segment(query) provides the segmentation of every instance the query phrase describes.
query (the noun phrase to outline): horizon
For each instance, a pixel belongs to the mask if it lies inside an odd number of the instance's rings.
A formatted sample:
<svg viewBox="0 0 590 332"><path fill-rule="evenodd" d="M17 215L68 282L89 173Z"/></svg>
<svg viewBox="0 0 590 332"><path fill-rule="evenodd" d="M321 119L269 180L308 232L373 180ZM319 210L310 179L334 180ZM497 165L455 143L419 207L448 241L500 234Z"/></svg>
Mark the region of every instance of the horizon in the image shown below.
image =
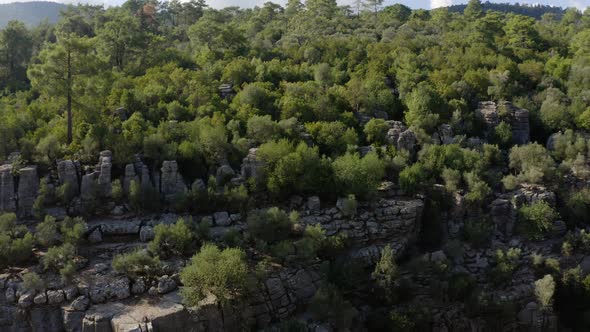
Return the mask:
<svg viewBox="0 0 590 332"><path fill-rule="evenodd" d="M590 0L522 0L518 1L496 0L490 0L491 3L509 3L513 4L517 3L525 5L545 5L564 8L573 7L583 10L590 7ZM400 1L385 1L383 6L394 5L392 4L400 3L414 9L432 9L441 7L445 7L464 4L468 2L467 0L402 0ZM217 9L234 6L244 8L252 8L256 6L261 6L267 2L272 2L284 6L288 0L207 0L206 3L211 7ZM106 7L115 6L119 6L125 2L124 0L89 0L85 1L73 0L51 1L37 1L39 0L23 1L0 0L0 4L22 3L33 2L50 2L76 5L81 4L102 5ZM338 0L339 5L350 5L353 0Z"/></svg>

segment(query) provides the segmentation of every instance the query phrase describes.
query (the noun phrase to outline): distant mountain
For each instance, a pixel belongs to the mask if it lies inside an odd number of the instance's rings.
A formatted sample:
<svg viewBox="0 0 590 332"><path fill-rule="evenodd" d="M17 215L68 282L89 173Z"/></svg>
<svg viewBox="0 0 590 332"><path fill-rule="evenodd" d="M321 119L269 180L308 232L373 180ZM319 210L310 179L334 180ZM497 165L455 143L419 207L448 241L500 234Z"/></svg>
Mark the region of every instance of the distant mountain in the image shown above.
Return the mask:
<svg viewBox="0 0 590 332"><path fill-rule="evenodd" d="M483 3L484 11L492 10L500 12L509 13L513 13L533 17L539 20L545 13L552 13L561 16L565 12L564 8L545 5L529 5L521 4L499 3L492 3L488 2ZM454 5L449 7L450 12L463 12L467 6L464 4L461 5Z"/></svg>
<svg viewBox="0 0 590 332"><path fill-rule="evenodd" d="M68 7L64 4L52 2L38 1L33 2L18 2L6 4L0 4L0 28L3 28L9 21L16 20L24 22L27 26L34 26L46 19L52 23L58 22L60 11Z"/></svg>

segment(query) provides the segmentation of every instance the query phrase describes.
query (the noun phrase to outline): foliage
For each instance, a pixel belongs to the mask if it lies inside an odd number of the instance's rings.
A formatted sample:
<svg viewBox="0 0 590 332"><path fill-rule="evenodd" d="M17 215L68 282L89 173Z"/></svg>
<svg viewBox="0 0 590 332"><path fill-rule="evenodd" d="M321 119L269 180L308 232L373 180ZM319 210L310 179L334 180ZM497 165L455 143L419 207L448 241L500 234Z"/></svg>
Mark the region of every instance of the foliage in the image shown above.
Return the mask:
<svg viewBox="0 0 590 332"><path fill-rule="evenodd" d="M23 275L22 280L23 278L23 286L26 290L35 291L39 291L43 290L46 286L45 287L45 282L37 273L33 272L28 272Z"/></svg>
<svg viewBox="0 0 590 332"><path fill-rule="evenodd" d="M559 218L559 214L545 201L533 202L531 205L521 207L518 212L520 221L522 222L522 231L531 239L538 240L542 239L547 232L551 229L553 222Z"/></svg>
<svg viewBox="0 0 590 332"><path fill-rule="evenodd" d="M193 256L189 264L181 271L180 276L184 286L181 290L181 294L186 304L190 306L195 306L198 302L206 297L209 293L217 297L217 300L224 302L236 297L240 296L247 286L248 268L246 261L245 254L241 249L229 248L221 250L214 245L209 244L205 244L197 254Z"/></svg>
<svg viewBox="0 0 590 332"><path fill-rule="evenodd" d="M33 235L27 231L25 227L16 225L16 215L12 213L7 213L5 214L0 214L0 266L4 266L14 264L22 263L31 258L33 246L35 241Z"/></svg>
<svg viewBox="0 0 590 332"><path fill-rule="evenodd" d="M398 268L396 263L394 253L392 247L388 245L381 250L381 256L379 261L376 265L374 270L372 276L378 286L385 292L386 296L389 300L392 300L393 291L395 284L396 279L398 275Z"/></svg>
<svg viewBox="0 0 590 332"><path fill-rule="evenodd" d="M542 308L547 309L551 304L552 300L555 290L555 281L551 275L547 275L540 279L535 282L535 295L538 301Z"/></svg>
<svg viewBox="0 0 590 332"><path fill-rule="evenodd" d="M511 248L503 252L500 248L495 253L495 265L492 269L490 275L492 282L498 284L502 284L507 282L511 280L515 271L518 267L521 254L521 250L518 248Z"/></svg>
<svg viewBox="0 0 590 332"><path fill-rule="evenodd" d="M298 220L298 215L294 212L288 214L277 207L273 207L268 209L254 211L248 215L247 222L249 231L255 239L259 239L267 243L274 243L282 241L288 238L292 230L293 224Z"/></svg>
<svg viewBox="0 0 590 332"><path fill-rule="evenodd" d="M135 250L131 252L120 254L114 257L112 263L113 269L118 273L124 274L132 278L136 278L140 276L154 276L158 273L160 266L159 258L150 256L148 252L144 250Z"/></svg>
<svg viewBox="0 0 590 332"><path fill-rule="evenodd" d="M154 231L155 235L153 240L148 245L150 252L163 257L168 257L172 255L184 255L189 254L194 247L196 238L188 224L183 218L179 218L176 223L169 225L163 224L159 224L154 227Z"/></svg>
<svg viewBox="0 0 590 332"><path fill-rule="evenodd" d="M36 227L36 236L37 242L46 247L52 246L58 239L58 227L55 218L50 216L46 216L43 222L38 224Z"/></svg>
<svg viewBox="0 0 590 332"><path fill-rule="evenodd" d="M374 153L370 153L362 158L357 154L352 154L348 153L343 156L336 159L333 164L336 184L341 188L341 192L348 194L352 194L358 197L368 197L376 191L378 185L384 176L385 166L382 160Z"/></svg>

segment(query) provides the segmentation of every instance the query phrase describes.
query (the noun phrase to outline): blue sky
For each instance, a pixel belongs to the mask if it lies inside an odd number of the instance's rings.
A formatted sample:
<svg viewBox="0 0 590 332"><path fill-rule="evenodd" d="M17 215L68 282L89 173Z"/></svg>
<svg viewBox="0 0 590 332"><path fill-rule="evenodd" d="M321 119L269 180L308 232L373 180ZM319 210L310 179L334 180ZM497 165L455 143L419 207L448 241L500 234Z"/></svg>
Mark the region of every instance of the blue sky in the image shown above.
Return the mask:
<svg viewBox="0 0 590 332"><path fill-rule="evenodd" d="M515 2L531 4L539 4L552 5L566 7L576 7L583 9L590 6L590 0L508 0L491 0L491 2ZM396 1L392 0L386 0L385 4L401 3L409 6L413 8L427 8L425 9L453 4L465 3L468 0L400 0ZM257 5L261 5L270 0L207 0L207 3L214 8L222 8L228 6L252 7ZM110 5L118 5L126 0L51 0L53 1L67 3L76 3L81 2L86 3ZM0 3L8 3L18 1L28 1L26 0L0 0ZM272 0L271 1L284 5L287 0ZM338 0L340 4L346 4L352 2L351 0Z"/></svg>

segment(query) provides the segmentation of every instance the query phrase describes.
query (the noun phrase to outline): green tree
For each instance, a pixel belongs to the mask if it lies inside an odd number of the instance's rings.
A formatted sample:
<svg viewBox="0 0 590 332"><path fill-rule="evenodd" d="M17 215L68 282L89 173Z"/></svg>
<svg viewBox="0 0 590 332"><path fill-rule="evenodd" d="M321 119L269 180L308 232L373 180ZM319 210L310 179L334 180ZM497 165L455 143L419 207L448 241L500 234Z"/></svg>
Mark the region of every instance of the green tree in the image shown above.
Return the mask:
<svg viewBox="0 0 590 332"><path fill-rule="evenodd" d="M48 44L40 53L36 61L29 67L28 74L34 89L41 91L49 96L53 96L65 99L65 103L67 122L67 140L68 144L72 143L73 137L73 107L81 107L76 103L76 99L79 95L83 76L91 73L93 68L96 64L96 57L92 51L94 45L94 41L87 37L79 37L74 33L70 33L63 31L56 31L57 42Z"/></svg>
<svg viewBox="0 0 590 332"><path fill-rule="evenodd" d="M4 29L0 31L0 77L3 82L0 86L0 88L7 88L11 90L21 89L26 87L26 67L31 57L33 49L33 39L31 34L23 23L18 21L10 21Z"/></svg>
<svg viewBox="0 0 590 332"><path fill-rule="evenodd" d="M375 192L385 173L385 166L383 161L374 153L370 153L362 158L357 154L348 153L336 159L333 164L335 180L342 194L352 194L358 197L366 198Z"/></svg>
<svg viewBox="0 0 590 332"><path fill-rule="evenodd" d="M221 250L214 245L205 244L197 254L193 256L189 264L181 271L180 275L183 286L181 290L181 294L185 303L190 306L195 306L209 294L214 295L218 301L223 303L240 296L247 287L248 271L248 267L245 254L241 249L229 248Z"/></svg>

